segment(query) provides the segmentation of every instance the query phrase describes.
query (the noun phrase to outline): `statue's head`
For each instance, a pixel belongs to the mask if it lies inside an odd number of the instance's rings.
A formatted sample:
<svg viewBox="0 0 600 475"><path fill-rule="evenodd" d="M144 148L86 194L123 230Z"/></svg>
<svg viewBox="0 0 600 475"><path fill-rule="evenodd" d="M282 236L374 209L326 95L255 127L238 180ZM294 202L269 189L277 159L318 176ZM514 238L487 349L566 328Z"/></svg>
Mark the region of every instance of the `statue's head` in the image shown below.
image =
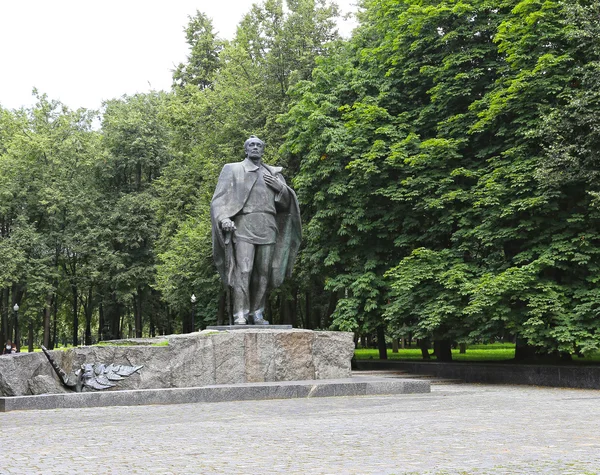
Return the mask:
<svg viewBox="0 0 600 475"><path fill-rule="evenodd" d="M254 135L251 135L245 142L244 146L246 157L256 160L261 158L264 152L264 142Z"/></svg>

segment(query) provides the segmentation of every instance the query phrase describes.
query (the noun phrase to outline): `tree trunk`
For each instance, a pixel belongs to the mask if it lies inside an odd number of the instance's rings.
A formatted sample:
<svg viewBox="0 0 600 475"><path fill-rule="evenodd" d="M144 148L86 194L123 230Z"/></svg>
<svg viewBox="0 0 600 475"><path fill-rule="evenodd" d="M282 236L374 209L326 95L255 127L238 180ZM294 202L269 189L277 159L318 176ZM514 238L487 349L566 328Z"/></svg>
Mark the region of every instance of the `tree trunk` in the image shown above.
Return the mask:
<svg viewBox="0 0 600 475"><path fill-rule="evenodd" d="M2 297L2 316L6 323L5 339L11 339L13 327L10 316L11 314L11 310L9 310L10 304L9 306L10 288L6 287L3 291Z"/></svg>
<svg viewBox="0 0 600 475"><path fill-rule="evenodd" d="M156 329L154 321L153 315L151 312L149 316L150 333L150 337L155 337L156 335Z"/></svg>
<svg viewBox="0 0 600 475"><path fill-rule="evenodd" d="M297 305L296 305L298 320L299 328L303 328L304 329L306 328L304 311L303 302L302 304L303 300L300 296L297 301Z"/></svg>
<svg viewBox="0 0 600 475"><path fill-rule="evenodd" d="M182 333L190 333L191 331L191 313L186 309L184 309L182 315Z"/></svg>
<svg viewBox="0 0 600 475"><path fill-rule="evenodd" d="M2 309L0 309L0 318L1 322L0 329L0 336L1 344L4 345L8 338L8 324L7 317ZM4 301L3 295L4 297L5 288L0 291L0 302Z"/></svg>
<svg viewBox="0 0 600 475"><path fill-rule="evenodd" d="M76 285L71 285L72 294L73 302L72 301L73 307L73 329L72 338L73 346L78 346L78 293Z"/></svg>
<svg viewBox="0 0 600 475"><path fill-rule="evenodd" d="M50 348L50 329L52 310L53 292L48 292L46 299L46 303L44 308L43 321L43 343L46 348Z"/></svg>
<svg viewBox="0 0 600 475"><path fill-rule="evenodd" d="M30 321L28 327L28 351L32 354L34 350L33 341L34 334L33 329L33 322Z"/></svg>
<svg viewBox="0 0 600 475"><path fill-rule="evenodd" d="M377 335L379 355L379 359L386 360L387 358L387 349L385 339L385 326L381 325L377 327Z"/></svg>
<svg viewBox="0 0 600 475"><path fill-rule="evenodd" d="M125 322L125 316L130 317L131 313L129 307L127 307L127 313L122 313L120 317L119 324L119 328L118 339L123 339L123 330ZM131 335L131 330L130 333Z"/></svg>
<svg viewBox="0 0 600 475"><path fill-rule="evenodd" d="M169 335L173 333L172 324L172 313L170 308L167 304L166 309L167 323L166 334L170 334Z"/></svg>
<svg viewBox="0 0 600 475"><path fill-rule="evenodd" d="M327 311L326 318L326 323L325 327L328 328L331 326L332 318L333 313L334 313L337 306L338 299L338 295L337 292L331 292L330 294Z"/></svg>
<svg viewBox="0 0 600 475"><path fill-rule="evenodd" d="M299 290L297 286L295 286L293 292L294 297L293 299L293 303L291 311L291 324L293 328L297 328L298 324L298 305L299 297L298 299L299 291Z"/></svg>
<svg viewBox="0 0 600 475"><path fill-rule="evenodd" d="M11 311L16 303L22 303L24 297L25 291L23 288L16 284L13 284L12 289L12 300ZM14 341L17 347L17 351L20 352L20 348L21 346L20 342L21 338L19 326L18 316L18 312L14 312Z"/></svg>
<svg viewBox="0 0 600 475"><path fill-rule="evenodd" d="M392 352L394 353L398 353L399 349L399 340L398 338L394 338L392 342Z"/></svg>
<svg viewBox="0 0 600 475"><path fill-rule="evenodd" d="M460 354L466 354L466 351L467 347L466 343L460 343L459 348L460 348L459 353Z"/></svg>
<svg viewBox="0 0 600 475"><path fill-rule="evenodd" d="M115 292L111 291L108 300L103 303L103 309L105 324L103 334L104 340L111 340L119 338L120 328L120 322L122 309L122 305L117 301Z"/></svg>
<svg viewBox="0 0 600 475"><path fill-rule="evenodd" d="M281 298L280 303L280 307L281 323L284 324L291 324L291 314L292 312L291 307L292 305L290 300L286 298Z"/></svg>
<svg viewBox="0 0 600 475"><path fill-rule="evenodd" d="M20 327L18 317L19 319L17 312L15 312L15 327L14 331L15 333L14 342L16 345L16 352L20 354L21 346L21 342Z"/></svg>
<svg viewBox="0 0 600 475"><path fill-rule="evenodd" d="M98 335L98 340L102 342L105 338L105 322L104 315L103 304L101 301L99 304L99 314Z"/></svg>
<svg viewBox="0 0 600 475"><path fill-rule="evenodd" d="M429 352L429 348L430 344L428 338L423 338L425 339L417 339L417 344L419 347L421 351L423 360L430 360L431 358Z"/></svg>
<svg viewBox="0 0 600 475"><path fill-rule="evenodd" d="M537 352L537 348L528 344L527 341L517 336L515 348L515 360L519 361L536 360L538 357Z"/></svg>
<svg viewBox="0 0 600 475"><path fill-rule="evenodd" d="M85 320L85 345L92 345L91 322L93 310L93 304L92 300L93 296L93 288L91 285L88 291L87 300L84 306Z"/></svg>
<svg viewBox="0 0 600 475"><path fill-rule="evenodd" d="M313 327L311 319L311 302L310 295L309 291L305 291L305 319L306 329L313 329Z"/></svg>
<svg viewBox="0 0 600 475"><path fill-rule="evenodd" d="M50 344L49 349L54 349L58 344L57 324L58 304L58 293L54 291L53 300L53 308L52 310L53 314L52 319L53 317L53 331L52 338Z"/></svg>
<svg viewBox="0 0 600 475"><path fill-rule="evenodd" d="M135 330L135 334L136 338L142 338L142 304L143 296L141 286L137 286L137 296L134 296L134 310Z"/></svg>
<svg viewBox="0 0 600 475"><path fill-rule="evenodd" d="M434 340L434 350L437 360L444 362L448 362L452 361L451 340Z"/></svg>

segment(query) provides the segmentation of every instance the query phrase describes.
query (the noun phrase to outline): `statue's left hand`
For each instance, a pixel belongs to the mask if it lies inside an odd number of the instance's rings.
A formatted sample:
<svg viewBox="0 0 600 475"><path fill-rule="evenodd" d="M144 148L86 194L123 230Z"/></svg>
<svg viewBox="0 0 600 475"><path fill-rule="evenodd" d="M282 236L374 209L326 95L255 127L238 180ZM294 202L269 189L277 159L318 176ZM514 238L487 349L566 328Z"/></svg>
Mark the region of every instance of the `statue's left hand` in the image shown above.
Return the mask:
<svg viewBox="0 0 600 475"><path fill-rule="evenodd" d="M274 190L278 193L282 191L284 185L276 178L272 175L269 175L265 174L264 177L265 183Z"/></svg>

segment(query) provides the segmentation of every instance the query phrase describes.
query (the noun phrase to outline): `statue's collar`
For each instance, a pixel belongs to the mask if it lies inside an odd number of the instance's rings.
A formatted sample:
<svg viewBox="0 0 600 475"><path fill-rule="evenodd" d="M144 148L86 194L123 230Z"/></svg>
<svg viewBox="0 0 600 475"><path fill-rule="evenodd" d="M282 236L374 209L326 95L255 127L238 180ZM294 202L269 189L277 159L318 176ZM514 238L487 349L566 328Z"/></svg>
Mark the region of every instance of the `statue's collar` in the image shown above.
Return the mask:
<svg viewBox="0 0 600 475"><path fill-rule="evenodd" d="M242 164L246 172L252 172L258 170L259 168L251 159L247 158L246 157L242 163Z"/></svg>
<svg viewBox="0 0 600 475"><path fill-rule="evenodd" d="M245 158L242 164L246 172L253 172L258 170L259 168L251 159ZM274 175L282 172L282 167L272 166L268 165L261 161L262 166L264 166L270 173Z"/></svg>

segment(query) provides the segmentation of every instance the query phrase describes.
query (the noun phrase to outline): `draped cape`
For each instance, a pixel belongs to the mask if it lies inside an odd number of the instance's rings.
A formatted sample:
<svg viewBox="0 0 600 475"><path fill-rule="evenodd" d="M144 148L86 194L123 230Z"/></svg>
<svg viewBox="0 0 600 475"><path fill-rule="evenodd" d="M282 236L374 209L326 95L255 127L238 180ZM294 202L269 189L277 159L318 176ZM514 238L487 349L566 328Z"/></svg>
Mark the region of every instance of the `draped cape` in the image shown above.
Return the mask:
<svg viewBox="0 0 600 475"><path fill-rule="evenodd" d="M235 264L235 257L231 249L232 243L226 243L226 238L220 226L221 221L227 218L231 219L242 210L258 177L257 170L260 168L247 158L242 162L226 164L222 170L211 202L211 212L213 255L215 264L225 286L231 285L231 277ZM261 164L286 187L289 194L289 205L286 209L282 209L279 202L281 194L275 199L277 211L276 220L278 233L271 265L270 280L270 288L278 287L286 277L290 277L301 240L301 222L298 201L294 191L288 187L281 173L282 167L277 167Z"/></svg>

